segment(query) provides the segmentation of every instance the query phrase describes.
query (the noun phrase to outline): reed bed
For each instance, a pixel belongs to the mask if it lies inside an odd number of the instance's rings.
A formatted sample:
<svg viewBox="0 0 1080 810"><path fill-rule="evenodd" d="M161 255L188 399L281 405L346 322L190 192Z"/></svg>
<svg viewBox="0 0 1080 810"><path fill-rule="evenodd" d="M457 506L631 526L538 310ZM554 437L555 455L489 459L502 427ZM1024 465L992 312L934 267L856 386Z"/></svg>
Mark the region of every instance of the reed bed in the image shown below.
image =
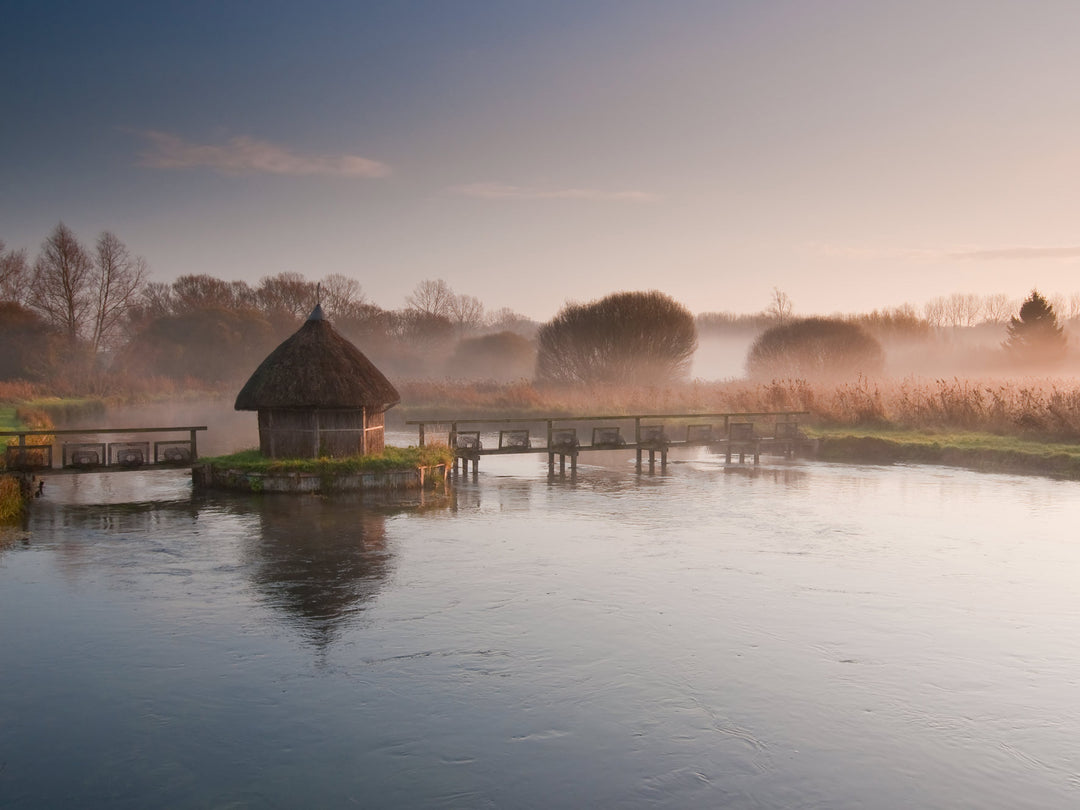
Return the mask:
<svg viewBox="0 0 1080 810"><path fill-rule="evenodd" d="M12 475L0 475L0 525L15 523L21 517L24 507L24 500L19 481Z"/></svg>
<svg viewBox="0 0 1080 810"><path fill-rule="evenodd" d="M526 381L505 385L418 381L399 385L404 400L398 418L577 415L714 412L809 411L811 421L827 426L852 426L994 433L1060 442L1080 440L1080 380L1073 377L1037 378L860 378L840 384L786 379L761 383L742 381L699 381L653 388L606 386L562 388L535 385Z"/></svg>

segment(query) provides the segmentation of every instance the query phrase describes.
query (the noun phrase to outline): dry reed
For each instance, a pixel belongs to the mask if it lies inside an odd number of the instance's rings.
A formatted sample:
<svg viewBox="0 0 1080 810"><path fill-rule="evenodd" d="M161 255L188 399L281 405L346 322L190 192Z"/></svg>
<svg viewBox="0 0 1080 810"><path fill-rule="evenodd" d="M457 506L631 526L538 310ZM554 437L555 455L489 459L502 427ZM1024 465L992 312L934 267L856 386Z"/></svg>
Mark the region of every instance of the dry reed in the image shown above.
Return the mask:
<svg viewBox="0 0 1080 810"><path fill-rule="evenodd" d="M17 521L22 514L24 506L24 501L19 481L11 475L0 475L0 524L9 524Z"/></svg>
<svg viewBox="0 0 1080 810"><path fill-rule="evenodd" d="M534 385L525 381L507 385L416 382L402 384L403 406L409 418L447 414L465 419L470 416L565 415L718 412L809 411L811 421L826 425L869 426L984 432L1060 441L1080 440L1080 382L1075 378L905 378L861 379L839 384L809 382L805 380L775 380L765 383L738 381L710 382L702 381L652 388L605 386L559 388Z"/></svg>

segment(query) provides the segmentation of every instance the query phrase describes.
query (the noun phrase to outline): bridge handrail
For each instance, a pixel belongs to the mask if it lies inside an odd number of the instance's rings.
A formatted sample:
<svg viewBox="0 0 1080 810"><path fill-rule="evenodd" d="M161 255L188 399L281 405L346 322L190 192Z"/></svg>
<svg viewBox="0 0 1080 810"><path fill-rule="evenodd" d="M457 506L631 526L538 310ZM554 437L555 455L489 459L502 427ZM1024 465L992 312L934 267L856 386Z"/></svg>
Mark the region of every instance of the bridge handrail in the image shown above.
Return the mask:
<svg viewBox="0 0 1080 810"><path fill-rule="evenodd" d="M725 431L732 419L741 419L765 417L780 419L809 415L809 411L732 412L665 414L628 414L608 415L527 417L445 418L414 420L406 420L404 424L418 426L418 440L421 447L426 445L426 426L431 425L450 425L448 444L454 447L459 425L474 424L496 424L545 423L547 431L547 445L551 447L551 435L555 424L596 421L635 421L635 444L640 443L640 431L643 420L706 419L723 418Z"/></svg>
<svg viewBox="0 0 1080 810"><path fill-rule="evenodd" d="M53 429L26 430L10 429L0 430L0 436L64 435L115 434L151 433L156 432L181 432L206 431L208 426L181 426L179 427L114 428Z"/></svg>
<svg viewBox="0 0 1080 810"><path fill-rule="evenodd" d="M406 420L405 425L452 424L563 422L605 421L643 419L736 418L776 416L809 416L811 411L768 411L766 412L731 412L664 414L622 414L579 416L498 417L476 418L438 418Z"/></svg>
<svg viewBox="0 0 1080 810"><path fill-rule="evenodd" d="M59 436L113 434L181 433L186 431L189 435L190 456L192 463L198 458L197 431L207 431L207 426L167 426L165 427L113 428L44 429L30 430L9 429L0 430L0 437L14 437L18 439L18 445L8 445L0 448L6 454L10 449L20 453L35 447L47 447L49 454L48 469L52 469L52 444L42 445L26 445L27 436ZM155 443L155 454L157 446L168 442Z"/></svg>

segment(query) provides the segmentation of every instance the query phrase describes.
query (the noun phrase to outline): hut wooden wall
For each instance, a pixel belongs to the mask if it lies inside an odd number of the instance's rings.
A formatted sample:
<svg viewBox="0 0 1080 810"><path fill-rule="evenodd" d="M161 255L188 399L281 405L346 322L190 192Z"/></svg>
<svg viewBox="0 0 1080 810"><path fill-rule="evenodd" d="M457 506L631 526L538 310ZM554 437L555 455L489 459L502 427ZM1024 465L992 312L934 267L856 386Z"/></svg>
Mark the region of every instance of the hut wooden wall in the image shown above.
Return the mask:
<svg viewBox="0 0 1080 810"><path fill-rule="evenodd" d="M384 413L373 414L366 420L364 409L321 409L311 410L289 409L259 409L260 449L263 455L275 458L288 458L339 457L381 452L384 447Z"/></svg>
<svg viewBox="0 0 1080 810"><path fill-rule="evenodd" d="M374 413L368 412L366 424L364 444L365 448L364 452L370 454L380 453L384 450L385 444L385 412L381 412Z"/></svg>

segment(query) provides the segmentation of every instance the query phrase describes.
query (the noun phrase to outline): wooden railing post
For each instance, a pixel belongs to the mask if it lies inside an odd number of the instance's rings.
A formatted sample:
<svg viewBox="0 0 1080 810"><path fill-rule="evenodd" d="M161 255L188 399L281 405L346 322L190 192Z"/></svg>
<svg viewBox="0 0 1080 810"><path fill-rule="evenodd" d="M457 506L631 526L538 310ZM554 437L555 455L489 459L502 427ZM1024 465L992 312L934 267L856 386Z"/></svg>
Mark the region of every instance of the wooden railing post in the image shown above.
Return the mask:
<svg viewBox="0 0 1080 810"><path fill-rule="evenodd" d="M634 442L636 446L636 459L635 468L638 473L642 472L642 459L641 436L641 417L638 416L634 418L635 428L635 435ZM650 454L650 460L652 457L651 452Z"/></svg>
<svg viewBox="0 0 1080 810"><path fill-rule="evenodd" d="M191 428L190 433L191 456L193 463L197 458L197 432L195 428Z"/></svg>

